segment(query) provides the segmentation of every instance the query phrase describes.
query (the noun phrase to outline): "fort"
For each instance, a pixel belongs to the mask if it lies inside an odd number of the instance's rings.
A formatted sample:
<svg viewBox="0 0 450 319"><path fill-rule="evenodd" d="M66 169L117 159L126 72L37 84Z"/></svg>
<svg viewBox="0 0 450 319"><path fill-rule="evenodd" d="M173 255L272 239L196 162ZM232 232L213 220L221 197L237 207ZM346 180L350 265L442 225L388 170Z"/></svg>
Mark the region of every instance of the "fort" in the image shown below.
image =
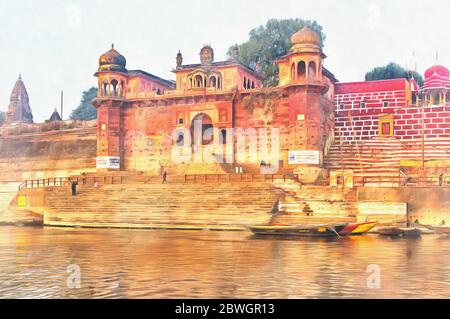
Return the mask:
<svg viewBox="0 0 450 319"><path fill-rule="evenodd" d="M229 60L215 61L213 48L206 44L200 51L200 63L184 64L181 52L176 55L175 81L167 80L141 70L127 70L125 58L113 47L99 58L99 67L95 75L98 80L98 96L91 102L97 110L97 121L63 121L56 110L46 123L34 124L25 84L20 77L13 90L5 122L0 128L0 223L42 223L50 226L241 229L247 224L268 222L278 209L277 219L287 222L311 222L330 220L379 220L389 223L419 222L433 224L449 221L450 199L450 72L445 66L435 65L426 70L424 85L420 87L414 78L342 83L325 66L320 36L307 26L292 35L290 52L276 61L279 71L279 84L273 87L264 87L258 64L254 70L240 62L238 48L234 49ZM79 180L77 197L70 194L70 180ZM167 173L168 183L161 184L163 171Z"/></svg>

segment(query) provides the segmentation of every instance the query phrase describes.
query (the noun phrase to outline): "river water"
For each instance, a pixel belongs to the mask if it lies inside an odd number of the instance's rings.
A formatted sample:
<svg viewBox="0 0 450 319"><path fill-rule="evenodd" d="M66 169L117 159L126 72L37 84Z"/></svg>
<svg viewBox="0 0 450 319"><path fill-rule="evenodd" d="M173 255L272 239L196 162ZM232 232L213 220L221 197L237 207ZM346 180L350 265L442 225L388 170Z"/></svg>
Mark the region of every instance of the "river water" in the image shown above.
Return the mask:
<svg viewBox="0 0 450 319"><path fill-rule="evenodd" d="M373 234L364 236L329 239L299 238L272 238L258 237L246 232L92 229L37 227L0 227L0 298L283 298L431 298L440 297L447 298L450 294L450 238L436 235L424 235L419 239L390 239Z"/></svg>

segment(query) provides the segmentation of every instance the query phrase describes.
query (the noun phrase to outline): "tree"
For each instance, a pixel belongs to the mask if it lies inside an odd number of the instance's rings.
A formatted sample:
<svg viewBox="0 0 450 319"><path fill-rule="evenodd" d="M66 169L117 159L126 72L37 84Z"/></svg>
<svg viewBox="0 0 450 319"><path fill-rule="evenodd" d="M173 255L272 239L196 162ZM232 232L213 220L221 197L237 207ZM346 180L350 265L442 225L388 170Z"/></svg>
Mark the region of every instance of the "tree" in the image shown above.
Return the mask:
<svg viewBox="0 0 450 319"><path fill-rule="evenodd" d="M249 66L255 69L257 61L259 60L263 81L265 86L275 86L278 82L278 67L275 63L276 59L288 53L291 46L290 36L306 25L319 34L323 42L326 37L320 25L315 21L299 19L270 19L267 23L251 30L249 34L249 39L245 42L239 45L235 44L230 47L227 53L229 59L233 54L233 48L238 45L240 53L240 61L244 64Z"/></svg>
<svg viewBox="0 0 450 319"><path fill-rule="evenodd" d="M423 78L418 72L412 71L408 71L396 63L392 62L384 66L376 67L370 71L365 74L365 81L377 80L390 79L402 78L411 79L412 76L418 82L419 86L423 86Z"/></svg>
<svg viewBox="0 0 450 319"><path fill-rule="evenodd" d="M0 124L4 122L3 121L5 120L5 112L0 111Z"/></svg>
<svg viewBox="0 0 450 319"><path fill-rule="evenodd" d="M97 98L98 90L95 86L87 90L82 92L82 96L81 101L79 106L73 110L70 116L70 119L75 120L91 120L97 118L97 112L91 103L91 102L96 96Z"/></svg>

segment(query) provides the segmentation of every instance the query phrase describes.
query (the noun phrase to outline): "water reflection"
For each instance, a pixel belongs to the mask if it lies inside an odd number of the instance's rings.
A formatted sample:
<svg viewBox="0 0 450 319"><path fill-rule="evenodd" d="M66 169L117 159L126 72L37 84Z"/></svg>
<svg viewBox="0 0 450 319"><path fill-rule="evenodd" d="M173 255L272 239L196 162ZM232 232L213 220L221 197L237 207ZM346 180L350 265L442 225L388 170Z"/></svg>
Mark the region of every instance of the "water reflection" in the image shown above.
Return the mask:
<svg viewBox="0 0 450 319"><path fill-rule="evenodd" d="M418 239L395 239L373 235L332 239L310 238L275 238L256 236L246 232L179 231L53 228L0 227L0 297L5 298L176 298L190 297L195 298L326 298L375 297L379 298L422 297L447 297L450 292L450 238L428 235ZM367 267L372 264L379 265L381 270L381 287L377 289L367 289ZM67 288L68 265L79 265L81 272L81 289Z"/></svg>

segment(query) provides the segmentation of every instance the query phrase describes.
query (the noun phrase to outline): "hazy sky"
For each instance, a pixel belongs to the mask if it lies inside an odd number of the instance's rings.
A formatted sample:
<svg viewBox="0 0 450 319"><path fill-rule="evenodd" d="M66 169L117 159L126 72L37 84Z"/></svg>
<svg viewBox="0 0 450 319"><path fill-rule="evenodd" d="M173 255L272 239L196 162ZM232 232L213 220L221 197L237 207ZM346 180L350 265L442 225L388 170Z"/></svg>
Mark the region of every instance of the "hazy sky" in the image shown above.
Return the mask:
<svg viewBox="0 0 450 319"><path fill-rule="evenodd" d="M448 0L364 0L252 0L248 1L230 0L225 1L209 0L162 1L136 0L74 0L70 1L50 0L0 0L0 110L5 111L9 103L9 95L20 72L29 93L31 106L36 122L49 118L54 108L59 105L60 89L65 91L65 119L80 102L81 91L97 84L93 74L98 66L98 57L110 48L111 43L115 43L115 48L126 57L128 69L141 69L162 77L173 79L174 75L170 71L175 65L176 52L180 49L184 57L184 63L197 63L199 59L198 53L203 44L210 43L214 49L216 61L224 59L227 48L232 44L245 41L251 29L265 23L270 18L294 18L315 19L322 25L327 36L324 51L328 57L324 64L341 81L354 81L363 80L365 72L376 66L394 61L404 66L412 64L412 51L416 52L418 71L422 73L436 61L436 51L439 52L439 63L450 67L450 27L449 19L450 5Z"/></svg>

